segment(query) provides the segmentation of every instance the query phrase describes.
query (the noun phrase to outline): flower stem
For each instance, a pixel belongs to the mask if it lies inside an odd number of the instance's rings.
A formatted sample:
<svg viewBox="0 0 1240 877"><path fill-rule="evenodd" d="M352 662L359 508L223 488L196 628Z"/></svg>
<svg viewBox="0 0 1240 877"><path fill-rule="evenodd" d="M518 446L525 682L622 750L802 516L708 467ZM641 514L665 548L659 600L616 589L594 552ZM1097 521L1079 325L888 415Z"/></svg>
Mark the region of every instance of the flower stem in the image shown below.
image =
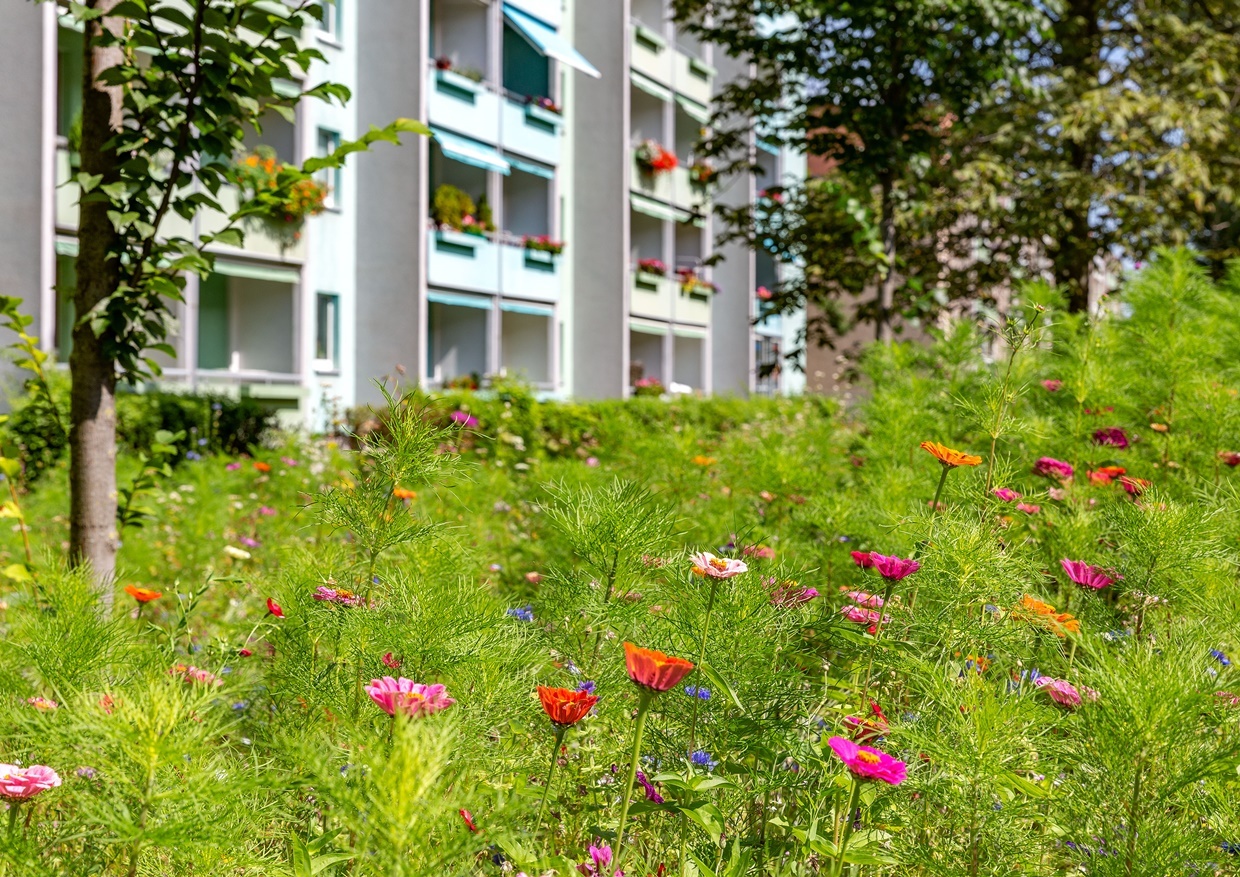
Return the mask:
<svg viewBox="0 0 1240 877"><path fill-rule="evenodd" d="M704 659L713 608L717 592L719 580L712 578L710 594L703 624L703 630L696 667L701 667ZM701 699L695 691L691 712L691 718L689 734L688 751L690 755L694 751L696 739L695 733L699 706Z"/></svg>
<svg viewBox="0 0 1240 877"><path fill-rule="evenodd" d="M617 827L616 840L616 857L614 862L618 871L622 863L623 837L629 809L631 796L634 785L646 718L652 701L652 695L644 690L640 696L634 734L633 749L626 784L623 796L622 807Z"/></svg>
<svg viewBox="0 0 1240 877"><path fill-rule="evenodd" d="M564 727L555 726L555 740L546 779L545 786L534 828L535 832L540 828L547 804L551 787L551 783L559 752L566 731Z"/></svg>
<svg viewBox="0 0 1240 877"><path fill-rule="evenodd" d="M940 479L937 486L931 506L932 514L937 514L939 509L939 500L951 467L942 464L942 470Z"/></svg>
<svg viewBox="0 0 1240 877"><path fill-rule="evenodd" d="M869 700L868 692L872 677L873 662L874 652L878 645L878 641L884 629L883 622L884 613L889 604L894 587L894 580L888 578L883 597L883 605L877 609L879 617L875 628L874 641L870 646L865 680L862 690L861 708L864 712Z"/></svg>
<svg viewBox="0 0 1240 877"><path fill-rule="evenodd" d="M840 877L843 871L845 852L853 831L853 814L857 807L861 788L861 780L854 776L853 787L848 806L844 816L845 821L835 866L832 873L834 877Z"/></svg>
<svg viewBox="0 0 1240 877"><path fill-rule="evenodd" d="M7 833L10 840L15 832L20 807L20 803L16 801L11 801L9 805L9 816Z"/></svg>

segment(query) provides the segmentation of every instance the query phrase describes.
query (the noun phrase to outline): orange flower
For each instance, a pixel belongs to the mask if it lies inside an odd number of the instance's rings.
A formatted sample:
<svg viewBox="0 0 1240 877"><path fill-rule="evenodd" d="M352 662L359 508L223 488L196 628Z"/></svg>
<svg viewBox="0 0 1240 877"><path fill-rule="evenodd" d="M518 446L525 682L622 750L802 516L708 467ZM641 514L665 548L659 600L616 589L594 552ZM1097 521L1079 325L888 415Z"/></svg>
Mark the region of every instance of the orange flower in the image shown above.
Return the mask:
<svg viewBox="0 0 1240 877"><path fill-rule="evenodd" d="M271 470L271 465L262 461L257 461L253 464L253 468L260 473L269 473Z"/></svg>
<svg viewBox="0 0 1240 877"><path fill-rule="evenodd" d="M631 680L640 687L654 693L664 692L674 687L695 668L693 663L684 659L670 656L658 651L641 648L627 641L624 645L627 672Z"/></svg>
<svg viewBox="0 0 1240 877"><path fill-rule="evenodd" d="M150 589L143 588L133 585L129 585L124 588L125 592L135 599L139 603L144 604L160 598L162 596L162 592Z"/></svg>
<svg viewBox="0 0 1240 877"><path fill-rule="evenodd" d="M717 462L715 458L704 455L696 455L690 460L693 464L704 467L710 466Z"/></svg>
<svg viewBox="0 0 1240 877"><path fill-rule="evenodd" d="M393 495L396 499L403 500L415 500L417 495L415 491L406 488L398 487L393 488Z"/></svg>
<svg viewBox="0 0 1240 877"><path fill-rule="evenodd" d="M588 692L542 686L537 686L537 692L544 710L553 724L560 728L566 728L574 725L586 716L598 701L599 697Z"/></svg>
<svg viewBox="0 0 1240 877"><path fill-rule="evenodd" d="M928 452L941 462L945 466L951 468L962 466L977 466L983 461L980 456L970 455L947 447L935 442L925 441L920 444L920 448Z"/></svg>
<svg viewBox="0 0 1240 877"><path fill-rule="evenodd" d="M1125 475L1126 471L1125 467L1115 466L1103 466L1096 470L1092 470L1088 472L1088 477L1091 484L1100 485L1108 485L1116 478Z"/></svg>
<svg viewBox="0 0 1240 877"><path fill-rule="evenodd" d="M1045 619L1052 632L1063 638L1065 632L1072 633L1080 633L1080 621L1069 613L1058 613L1055 607L1037 600L1029 595L1024 595L1018 608L1030 613L1036 618L1030 620Z"/></svg>

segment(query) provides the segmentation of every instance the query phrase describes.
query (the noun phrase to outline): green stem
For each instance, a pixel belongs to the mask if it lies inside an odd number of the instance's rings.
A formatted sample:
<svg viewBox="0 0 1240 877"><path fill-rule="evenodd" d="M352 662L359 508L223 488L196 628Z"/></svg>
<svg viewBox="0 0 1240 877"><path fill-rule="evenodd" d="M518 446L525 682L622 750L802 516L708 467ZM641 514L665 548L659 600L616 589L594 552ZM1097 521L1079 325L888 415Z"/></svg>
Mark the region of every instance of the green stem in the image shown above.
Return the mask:
<svg viewBox="0 0 1240 877"><path fill-rule="evenodd" d="M858 804L861 786L860 778L854 777L853 782L853 787L849 803L844 816L845 820L836 863L832 873L834 877L840 877L843 871L845 852L853 831L853 814Z"/></svg>
<svg viewBox="0 0 1240 877"><path fill-rule="evenodd" d="M652 694L643 690L640 696L631 758L616 835L615 867L619 871L623 858L623 840L637 768L647 715L652 701Z"/></svg>
<svg viewBox="0 0 1240 877"><path fill-rule="evenodd" d="M931 506L932 511L932 515L937 514L939 507L939 500L951 467L945 465L941 465L942 471L940 479L937 486Z"/></svg>
<svg viewBox="0 0 1240 877"><path fill-rule="evenodd" d="M560 748L567 729L556 725L555 732L555 741L551 757L539 810L534 826L535 833L540 828L548 801L554 769L556 765Z"/></svg>
<svg viewBox="0 0 1240 877"><path fill-rule="evenodd" d="M16 801L12 801L9 805L9 816L7 833L10 839L14 836L18 815L20 808L20 803Z"/></svg>
<svg viewBox="0 0 1240 877"><path fill-rule="evenodd" d="M717 592L719 580L712 578L710 594L703 624L703 631L697 661L695 666L700 667L704 660L711 619ZM694 750L696 740L695 736L698 710L701 699L695 692L691 713L691 720L689 734L688 751L691 755Z"/></svg>
<svg viewBox="0 0 1240 877"><path fill-rule="evenodd" d="M870 646L865 680L862 692L861 710L865 710L869 703L868 692L872 677L873 657L883 630L883 622L884 612L889 604L894 587L894 580L888 579L883 598L883 605L878 608L878 619L875 630L874 641Z"/></svg>

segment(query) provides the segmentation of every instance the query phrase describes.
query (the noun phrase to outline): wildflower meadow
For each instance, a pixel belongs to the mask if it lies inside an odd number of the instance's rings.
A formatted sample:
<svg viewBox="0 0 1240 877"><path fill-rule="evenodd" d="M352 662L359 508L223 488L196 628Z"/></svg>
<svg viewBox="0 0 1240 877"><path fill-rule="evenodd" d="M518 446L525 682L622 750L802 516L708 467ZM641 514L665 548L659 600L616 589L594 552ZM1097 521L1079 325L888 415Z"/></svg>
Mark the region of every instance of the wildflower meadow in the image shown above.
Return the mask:
<svg viewBox="0 0 1240 877"><path fill-rule="evenodd" d="M1240 321L1240 273L1216 283L1178 250L1137 271L1092 316L1069 314L1050 289L1027 287L1004 316L979 311L933 329L931 342L876 346L864 356L850 397L750 400L637 399L599 404L540 402L519 388L399 397L354 417L348 434L330 438L269 435L242 455L183 450L157 467L131 454L119 466L144 489L129 497L113 609L103 610L85 575L68 571L65 463L51 463L36 481L8 465L0 552L0 875L286 875L292 877L363 875L850 875L1151 875L1240 875Z"/></svg>

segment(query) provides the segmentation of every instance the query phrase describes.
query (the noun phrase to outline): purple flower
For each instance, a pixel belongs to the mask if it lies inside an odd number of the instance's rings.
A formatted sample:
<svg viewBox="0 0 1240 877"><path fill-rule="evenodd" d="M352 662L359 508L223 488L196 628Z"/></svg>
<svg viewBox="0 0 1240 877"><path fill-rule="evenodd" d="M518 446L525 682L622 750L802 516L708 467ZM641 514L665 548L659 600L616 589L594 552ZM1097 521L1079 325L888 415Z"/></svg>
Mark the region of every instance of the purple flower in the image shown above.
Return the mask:
<svg viewBox="0 0 1240 877"><path fill-rule="evenodd" d="M451 414L449 419L454 423L469 428L476 428L479 424L478 419L464 411L458 409Z"/></svg>
<svg viewBox="0 0 1240 877"><path fill-rule="evenodd" d="M701 700L706 701L711 700L711 692L709 688L689 685L684 688L685 694L690 697L696 697Z"/></svg>
<svg viewBox="0 0 1240 877"><path fill-rule="evenodd" d="M690 754L690 762L697 766L704 767L708 772L717 766L719 762L711 757L709 753L705 750L697 750Z"/></svg>
<svg viewBox="0 0 1240 877"><path fill-rule="evenodd" d="M1096 430L1093 434L1093 439L1094 443L1102 446L1109 446L1121 449L1129 447L1130 441L1126 433L1122 428L1114 427L1109 427Z"/></svg>
<svg viewBox="0 0 1240 877"><path fill-rule="evenodd" d="M596 684L593 680L585 680L578 684L577 691L586 693L593 694L595 690Z"/></svg>
<svg viewBox="0 0 1240 877"><path fill-rule="evenodd" d="M664 803L664 799L657 791L655 787L651 784L643 772L639 770L636 773L636 778L645 791L646 797L648 801L658 804Z"/></svg>
<svg viewBox="0 0 1240 877"><path fill-rule="evenodd" d="M257 548L260 544L259 540L246 536L242 536L237 540L249 548Z"/></svg>
<svg viewBox="0 0 1240 877"><path fill-rule="evenodd" d="M532 622L534 618L532 611L532 605L527 604L526 606L510 608L506 610L506 615L522 622Z"/></svg>

